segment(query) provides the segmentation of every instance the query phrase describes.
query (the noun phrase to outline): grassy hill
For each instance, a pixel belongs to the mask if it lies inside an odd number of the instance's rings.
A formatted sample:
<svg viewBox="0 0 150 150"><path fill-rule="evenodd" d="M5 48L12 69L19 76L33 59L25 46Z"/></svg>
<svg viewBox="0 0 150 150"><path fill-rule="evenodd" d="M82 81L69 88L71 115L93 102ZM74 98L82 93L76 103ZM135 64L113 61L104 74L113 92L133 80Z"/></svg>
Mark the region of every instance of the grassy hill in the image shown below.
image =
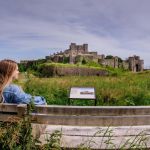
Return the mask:
<svg viewBox="0 0 150 150"><path fill-rule="evenodd" d="M98 105L149 105L150 103L150 74L149 70L144 72L138 73L125 72L120 74L107 76L88 76L90 77L82 76L57 77L45 78L39 78L32 75L31 74L27 75L22 74L21 78L17 83L23 86L24 90L29 93L33 95L40 95L44 96L47 100L48 104L51 104L66 105L68 100L68 96L70 88L74 86L83 87L94 87L96 90L96 94L98 101ZM93 105L93 102L84 100L83 101L77 100L73 102L73 105Z"/></svg>
<svg viewBox="0 0 150 150"><path fill-rule="evenodd" d="M56 68L59 70L55 72L57 72L62 71L57 68L64 69L62 68L67 69L67 68L70 69L80 69L82 73L82 70L89 70L89 72L92 72L92 70L99 70L107 72L106 74L112 75L115 76L121 75L125 73L128 73L128 70L125 70L121 68L114 68L106 66L104 66L93 61L89 61L88 63L84 64L77 63L77 64L60 63L46 62L33 63L29 64L29 67L27 64L27 68L25 65L21 64L19 64L19 70L22 72L29 72L37 76L42 76L44 77L49 76L53 76L53 73L49 74L51 75L45 75L49 73L47 72L53 71L54 68Z"/></svg>

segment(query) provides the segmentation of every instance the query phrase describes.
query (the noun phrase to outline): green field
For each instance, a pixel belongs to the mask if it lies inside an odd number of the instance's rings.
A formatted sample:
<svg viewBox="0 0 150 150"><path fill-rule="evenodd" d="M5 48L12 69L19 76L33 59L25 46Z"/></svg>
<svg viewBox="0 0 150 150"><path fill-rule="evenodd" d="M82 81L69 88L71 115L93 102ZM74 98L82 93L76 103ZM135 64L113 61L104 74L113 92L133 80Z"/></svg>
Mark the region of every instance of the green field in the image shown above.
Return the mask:
<svg viewBox="0 0 150 150"><path fill-rule="evenodd" d="M16 83L22 86L25 91L33 95L40 95L44 96L47 100L47 104L67 105L69 91L71 86L88 87L94 87L96 90L96 94L98 101L98 105L150 105L150 71L145 71L147 72L137 73L125 72L121 74L112 74L109 76L101 77L93 76L89 77L79 76L58 77L52 78L37 78L31 74L21 73L20 78ZM12 118L10 118L10 122L0 122L0 149L5 150L20 150L24 149L39 150L45 150L54 149L61 150L60 144L61 132L56 130L56 132L52 133L50 137L45 145L41 145L38 143L38 139L34 139L32 135L31 119L29 115L27 115L19 121L17 118ZM142 134L137 136L130 143L128 139L120 146L122 150L128 145L132 148L139 149L144 146L144 147L148 146L146 144L148 137ZM106 147L111 147L114 145L113 141L111 137L112 130L108 131L109 127L108 127L102 136L104 136L108 133L109 134L107 142ZM93 101L77 100L72 103L72 105L93 105ZM86 149L90 150L90 147L85 147L82 145L77 149L81 150ZM93 136L98 133L101 131L97 131ZM13 122L14 119L17 121Z"/></svg>
<svg viewBox="0 0 150 150"><path fill-rule="evenodd" d="M112 76L105 76L101 77L95 76L88 77L84 76L76 76L60 77L42 78L38 78L30 74L31 75L26 75L22 74L19 81L17 81L17 84L20 84L26 92L31 94L34 95L41 95L45 97L47 101L48 104L67 105L69 91L71 87L75 86L82 87L94 87L96 90L96 95L98 102L97 106L98 105L118 105L116 106L123 105L149 105L150 103L150 74L149 70L141 73L135 73L127 72L116 76L110 75ZM72 105L93 105L93 101L85 100L74 100L76 101L72 101Z"/></svg>

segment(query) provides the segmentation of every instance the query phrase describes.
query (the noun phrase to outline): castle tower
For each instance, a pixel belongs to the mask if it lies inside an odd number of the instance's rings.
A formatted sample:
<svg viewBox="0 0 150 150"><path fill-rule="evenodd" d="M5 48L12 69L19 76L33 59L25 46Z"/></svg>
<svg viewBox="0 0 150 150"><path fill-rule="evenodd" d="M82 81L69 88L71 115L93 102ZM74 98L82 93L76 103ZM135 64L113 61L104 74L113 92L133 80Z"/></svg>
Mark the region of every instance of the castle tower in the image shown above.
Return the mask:
<svg viewBox="0 0 150 150"><path fill-rule="evenodd" d="M133 57L129 57L128 61L129 59L129 70L135 72L135 69L134 71L135 67L134 68L135 64L135 58Z"/></svg>
<svg viewBox="0 0 150 150"><path fill-rule="evenodd" d="M85 53L88 53L88 44L83 44L83 48Z"/></svg>
<svg viewBox="0 0 150 150"><path fill-rule="evenodd" d="M74 59L73 55L74 47L75 46L74 43L71 43L70 48L73 48L69 50L71 50L70 53L69 58L69 62L70 64L74 64Z"/></svg>
<svg viewBox="0 0 150 150"><path fill-rule="evenodd" d="M139 59L141 58L140 57L135 55L133 57L129 57L128 62L129 60L129 70L135 72L143 71L144 67L144 61Z"/></svg>
<svg viewBox="0 0 150 150"><path fill-rule="evenodd" d="M118 57L116 55L114 58L114 68L118 68Z"/></svg>
<svg viewBox="0 0 150 150"><path fill-rule="evenodd" d="M76 43L71 43L70 48L70 50L76 50L77 48Z"/></svg>
<svg viewBox="0 0 150 150"><path fill-rule="evenodd" d="M144 61L142 60L138 60L137 64L136 65L136 70L137 72L145 70L144 69Z"/></svg>

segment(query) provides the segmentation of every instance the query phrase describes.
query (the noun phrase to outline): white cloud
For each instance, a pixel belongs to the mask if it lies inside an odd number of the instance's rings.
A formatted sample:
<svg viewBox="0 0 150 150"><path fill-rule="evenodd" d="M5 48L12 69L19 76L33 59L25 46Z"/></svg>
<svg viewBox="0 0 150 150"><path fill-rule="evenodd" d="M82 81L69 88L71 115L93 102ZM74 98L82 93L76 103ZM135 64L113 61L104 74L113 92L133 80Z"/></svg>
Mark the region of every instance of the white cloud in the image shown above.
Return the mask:
<svg viewBox="0 0 150 150"><path fill-rule="evenodd" d="M117 55L121 57L126 58L135 54L141 56L141 58L145 60L145 64L150 66L150 63L148 57L150 56L149 52L150 46L149 42L150 38L150 32L149 28L150 24L149 13L150 15L149 4L150 2L146 0L141 1L137 0L114 0L75 0L77 1L69 0L60 1L56 0L30 0L24 1L16 0L8 2L0 2L0 50L1 54L0 58L3 58L7 56L6 52L10 54L12 58L20 59L44 57L55 50L66 50L71 42L75 42L78 44L89 43L89 50L95 50L102 54L109 55L107 54Z"/></svg>

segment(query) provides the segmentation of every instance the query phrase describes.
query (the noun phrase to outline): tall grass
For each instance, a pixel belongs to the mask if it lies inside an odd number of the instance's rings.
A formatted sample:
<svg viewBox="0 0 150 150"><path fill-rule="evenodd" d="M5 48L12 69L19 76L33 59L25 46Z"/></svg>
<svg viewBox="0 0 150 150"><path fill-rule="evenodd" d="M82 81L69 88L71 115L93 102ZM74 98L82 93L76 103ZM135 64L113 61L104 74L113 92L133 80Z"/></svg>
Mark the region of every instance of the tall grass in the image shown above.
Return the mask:
<svg viewBox="0 0 150 150"><path fill-rule="evenodd" d="M64 147L62 148L63 143L62 138L63 140L63 135L62 131L56 130L52 133L47 136L46 141L46 143L42 145L40 141L32 136L32 132L31 121L30 116L26 116L22 119L16 118L9 120L11 122L0 123L0 149L3 150L63 150L68 149ZM92 147L96 147L100 149L114 149L114 150L118 149L122 150L131 149L138 149L136 150L148 149L148 145L150 137L149 136L144 130L134 136L128 137L129 138L124 137L120 137L121 139L118 144L115 143L118 143L114 140L115 138L113 129L109 128L103 129L99 129L85 141L80 143L75 147L79 150L92 150ZM99 137L99 141L95 139Z"/></svg>
<svg viewBox="0 0 150 150"><path fill-rule="evenodd" d="M144 130L139 133L135 136L127 137L123 136L119 138L122 140L116 141L114 134L114 132L111 128L107 127L106 129L100 129L92 136L86 141L82 142L78 145L78 149L81 150L92 150L92 147L97 147L98 149L121 150L130 150L132 149L137 150L148 149L148 143L150 138L149 135L146 134ZM101 137L101 139L96 141L95 137Z"/></svg>
<svg viewBox="0 0 150 150"><path fill-rule="evenodd" d="M33 95L41 95L45 97L47 101L48 104L67 105L69 93L70 88L74 86L81 87L94 87L96 90L96 96L98 101L98 105L149 105L150 103L150 72L147 72L143 73L127 73L122 75L116 76L106 76L101 77L93 76L89 77L81 76L57 77L45 78L38 78L30 75L23 83L21 78L20 81L19 79L18 84L22 85L25 91ZM93 105L93 102L88 100L74 100L73 102L72 100L72 105Z"/></svg>
<svg viewBox="0 0 150 150"><path fill-rule="evenodd" d="M61 150L60 143L61 135L61 131L57 131L57 130L52 133L47 140L47 143L43 145L41 143L38 139L38 137L33 137L32 132L31 118L30 113L32 110L34 106L31 102L28 106L27 104L27 114L23 116L21 117L23 118L17 117L11 117L5 122L0 122L0 150Z"/></svg>
<svg viewBox="0 0 150 150"><path fill-rule="evenodd" d="M25 117L21 119L16 117L17 118L14 118L10 117L9 122L0 122L0 149L3 150L33 150L37 149L36 144L38 142L37 140L33 138L32 133L32 129L31 124L30 117Z"/></svg>

